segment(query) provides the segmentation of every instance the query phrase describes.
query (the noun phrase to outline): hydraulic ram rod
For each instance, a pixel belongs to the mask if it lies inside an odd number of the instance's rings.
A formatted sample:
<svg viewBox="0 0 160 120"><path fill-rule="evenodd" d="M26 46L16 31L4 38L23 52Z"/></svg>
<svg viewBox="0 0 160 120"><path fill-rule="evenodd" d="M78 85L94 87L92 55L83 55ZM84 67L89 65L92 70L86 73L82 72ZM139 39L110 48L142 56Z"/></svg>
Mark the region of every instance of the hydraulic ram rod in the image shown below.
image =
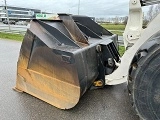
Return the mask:
<svg viewBox="0 0 160 120"><path fill-rule="evenodd" d="M160 2L160 0L140 0L142 6L146 6L150 5L159 4Z"/></svg>

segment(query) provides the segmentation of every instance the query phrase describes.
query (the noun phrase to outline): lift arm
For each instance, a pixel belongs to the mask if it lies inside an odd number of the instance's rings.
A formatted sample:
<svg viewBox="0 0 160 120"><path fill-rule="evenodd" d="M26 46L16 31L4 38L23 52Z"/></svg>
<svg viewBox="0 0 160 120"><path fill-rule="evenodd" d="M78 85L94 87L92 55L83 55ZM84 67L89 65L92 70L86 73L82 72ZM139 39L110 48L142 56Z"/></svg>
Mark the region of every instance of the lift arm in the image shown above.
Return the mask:
<svg viewBox="0 0 160 120"><path fill-rule="evenodd" d="M134 45L141 35L141 34L143 31L142 27L143 23L143 17L142 6L145 6L152 5L160 3L160 0L130 0L129 5L129 13L128 20L123 36L124 44L126 49L127 49L132 46Z"/></svg>
<svg viewBox="0 0 160 120"><path fill-rule="evenodd" d="M134 56L138 50L151 36L159 31L160 26L159 22L160 18L160 14L155 17L151 22L147 28L142 31L142 11L141 6L142 2L138 0L130 0L130 5L128 21L124 34L123 33L125 48L130 47L124 54L121 59L121 62L119 66L112 74L108 75L105 76L105 84L108 85L114 85L123 83L127 81L129 68L132 60ZM128 46L132 44L134 45L132 46ZM137 25L135 24L136 22L137 24Z"/></svg>
<svg viewBox="0 0 160 120"><path fill-rule="evenodd" d="M143 16L141 4L139 0L130 0L129 5L129 14L127 24L123 35L123 39L126 50L127 49L135 44L136 42L139 38L143 29L142 28L143 20Z"/></svg>

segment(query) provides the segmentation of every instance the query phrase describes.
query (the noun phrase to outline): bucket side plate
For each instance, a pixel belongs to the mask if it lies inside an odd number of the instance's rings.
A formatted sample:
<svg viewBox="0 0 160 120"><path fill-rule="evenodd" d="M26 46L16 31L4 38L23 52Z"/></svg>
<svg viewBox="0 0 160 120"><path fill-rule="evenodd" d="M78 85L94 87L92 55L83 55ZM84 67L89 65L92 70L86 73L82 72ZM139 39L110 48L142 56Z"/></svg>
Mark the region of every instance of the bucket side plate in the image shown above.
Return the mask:
<svg viewBox="0 0 160 120"><path fill-rule="evenodd" d="M48 45L44 43L45 41L44 37L48 36L48 38L49 38L48 34L43 33L42 31L40 37L32 32L34 31L32 30L28 30L24 38L21 48L18 62L17 67L17 74L16 89L25 92L34 96L48 103L61 109L68 109L73 107L78 103L80 96L80 89L78 77L73 54L63 51L57 50L47 46ZM53 39L52 38L50 42L52 42Z"/></svg>

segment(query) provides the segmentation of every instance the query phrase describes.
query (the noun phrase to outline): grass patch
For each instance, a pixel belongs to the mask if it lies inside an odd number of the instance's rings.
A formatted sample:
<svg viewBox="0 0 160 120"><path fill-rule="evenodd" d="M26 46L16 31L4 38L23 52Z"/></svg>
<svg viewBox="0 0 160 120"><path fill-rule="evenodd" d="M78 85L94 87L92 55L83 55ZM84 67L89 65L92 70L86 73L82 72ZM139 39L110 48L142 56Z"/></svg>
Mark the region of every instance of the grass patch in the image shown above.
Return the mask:
<svg viewBox="0 0 160 120"><path fill-rule="evenodd" d="M121 24L117 25L111 24L102 24L100 25L108 30L124 30L125 29L125 25Z"/></svg>
<svg viewBox="0 0 160 120"><path fill-rule="evenodd" d="M123 36L123 32L121 31L110 31L111 33L116 34L120 36Z"/></svg>
<svg viewBox="0 0 160 120"><path fill-rule="evenodd" d="M1 33L0 31L0 38L13 40L22 41L24 37L24 35L17 34L5 33Z"/></svg>
<svg viewBox="0 0 160 120"><path fill-rule="evenodd" d="M119 53L121 57L123 55L125 51L125 47L123 46L119 46Z"/></svg>
<svg viewBox="0 0 160 120"><path fill-rule="evenodd" d="M125 25L121 24L117 25L113 24L102 24L100 25L111 32L111 33L116 34L120 36L124 35L123 34L124 28L125 30ZM112 32L112 30L113 30L113 31Z"/></svg>

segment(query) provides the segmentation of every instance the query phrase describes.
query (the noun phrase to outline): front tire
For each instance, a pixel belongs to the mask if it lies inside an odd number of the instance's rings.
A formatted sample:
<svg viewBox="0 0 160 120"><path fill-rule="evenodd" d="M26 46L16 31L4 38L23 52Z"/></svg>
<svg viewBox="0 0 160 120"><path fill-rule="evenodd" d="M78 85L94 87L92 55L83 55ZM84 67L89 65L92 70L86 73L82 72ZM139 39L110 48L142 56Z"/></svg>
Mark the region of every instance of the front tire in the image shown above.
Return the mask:
<svg viewBox="0 0 160 120"><path fill-rule="evenodd" d="M143 49L139 50L135 56L132 62L129 72L128 82L128 86L129 96L131 100L133 106L140 118L146 120L160 120L160 45L157 43L147 49Z"/></svg>

